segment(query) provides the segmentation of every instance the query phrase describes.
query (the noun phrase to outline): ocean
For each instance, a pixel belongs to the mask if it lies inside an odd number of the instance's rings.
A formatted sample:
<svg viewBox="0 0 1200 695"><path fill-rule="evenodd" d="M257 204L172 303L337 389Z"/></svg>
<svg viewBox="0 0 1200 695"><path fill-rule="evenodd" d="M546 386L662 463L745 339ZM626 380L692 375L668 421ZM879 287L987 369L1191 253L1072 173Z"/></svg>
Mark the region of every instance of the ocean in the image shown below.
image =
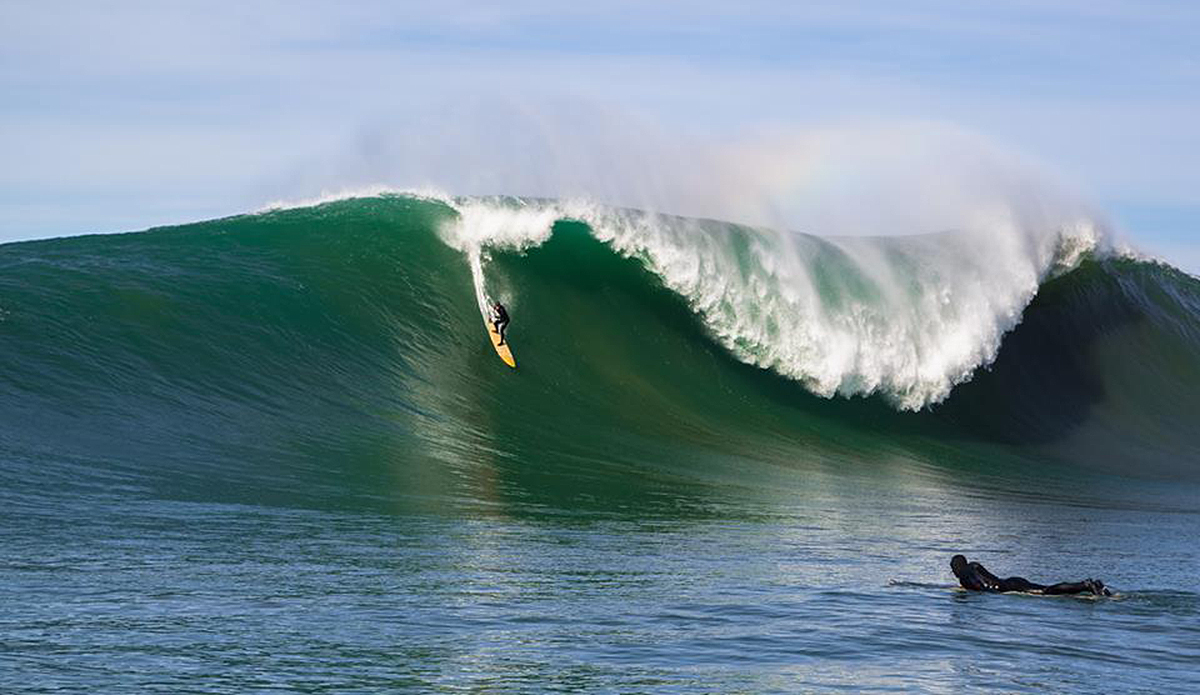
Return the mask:
<svg viewBox="0 0 1200 695"><path fill-rule="evenodd" d="M2 244L0 256L0 692L506 692L1187 692L1200 688L1200 280L1163 263L1118 249L1087 219L1050 227L1021 215L969 229L910 237L823 237L569 201L377 193L140 232ZM996 572L1048 583L1096 576L1117 592L1112 598L974 594L958 589L947 563L958 552ZM515 371L492 352L481 314L497 298L509 308Z"/></svg>

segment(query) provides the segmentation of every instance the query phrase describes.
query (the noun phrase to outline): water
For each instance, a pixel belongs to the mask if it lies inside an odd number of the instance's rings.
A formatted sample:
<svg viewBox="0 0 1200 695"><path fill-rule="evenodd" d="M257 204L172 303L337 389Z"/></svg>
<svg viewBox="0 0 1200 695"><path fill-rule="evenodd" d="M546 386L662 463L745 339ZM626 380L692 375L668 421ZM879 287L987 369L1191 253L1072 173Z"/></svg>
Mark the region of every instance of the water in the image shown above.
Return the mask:
<svg viewBox="0 0 1200 695"><path fill-rule="evenodd" d="M4 583L9 600L0 627L6 646L0 688L10 692L94 691L247 692L281 689L312 692L432 690L788 691L830 688L1010 691L1185 690L1199 682L1200 602L1187 577L1195 567L1196 511L1099 503L1085 498L1025 499L1026 495L964 489L936 478L903 483L905 469L854 480L808 471L760 471L774 482L769 488L683 488L645 510L590 514L504 503L438 514L163 501L126 493L84 503L46 496L36 508L4 513ZM953 587L947 557L970 547L991 566L1049 579L1102 576L1120 593L1116 599L969 594ZM796 500L782 486L805 490Z"/></svg>
<svg viewBox="0 0 1200 695"><path fill-rule="evenodd" d="M386 198L119 236L0 246L0 662L0 692L450 692L1187 691L1200 686L1200 594L1194 587L1200 514L1193 402L1197 380L1193 279L1153 264L1096 258L1046 281L991 365L940 403L909 413L890 397L829 401L731 354L692 309L640 267L564 222L535 248L484 253L487 291L508 294L519 371L508 371L487 349L467 258L434 232L454 212L425 201ZM1002 575L1047 582L1099 577L1118 593L1111 599L972 594L956 588L947 562L959 551Z"/></svg>

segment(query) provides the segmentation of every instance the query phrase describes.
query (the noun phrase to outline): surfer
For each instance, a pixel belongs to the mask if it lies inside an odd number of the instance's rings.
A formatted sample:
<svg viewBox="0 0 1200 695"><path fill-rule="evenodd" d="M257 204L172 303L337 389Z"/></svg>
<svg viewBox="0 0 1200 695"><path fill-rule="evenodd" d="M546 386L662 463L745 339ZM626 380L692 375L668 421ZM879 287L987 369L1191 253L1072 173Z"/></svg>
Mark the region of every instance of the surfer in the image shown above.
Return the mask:
<svg viewBox="0 0 1200 695"><path fill-rule="evenodd" d="M964 555L954 555L950 562L951 568L963 588L975 591L998 592L1023 592L1049 595L1082 594L1089 593L1099 596L1111 596L1112 592L1100 581L1091 578L1078 582L1063 582L1047 586L1031 582L1021 577L1012 577L1001 579L991 573L978 562L968 562Z"/></svg>
<svg viewBox="0 0 1200 695"><path fill-rule="evenodd" d="M506 308L497 300L493 308L493 314L492 321L496 331L500 337L498 345L505 345L505 330L510 321Z"/></svg>

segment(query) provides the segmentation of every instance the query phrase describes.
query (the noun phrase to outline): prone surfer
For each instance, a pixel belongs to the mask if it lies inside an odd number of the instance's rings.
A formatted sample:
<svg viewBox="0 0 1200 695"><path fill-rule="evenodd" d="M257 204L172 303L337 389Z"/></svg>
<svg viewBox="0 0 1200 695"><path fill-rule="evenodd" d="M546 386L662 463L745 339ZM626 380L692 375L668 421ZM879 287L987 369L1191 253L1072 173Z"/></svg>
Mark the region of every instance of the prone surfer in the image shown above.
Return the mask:
<svg viewBox="0 0 1200 695"><path fill-rule="evenodd" d="M1002 579L994 575L977 562L968 562L964 555L954 555L950 562L951 568L963 588L975 591L998 592L1021 592L1050 595L1081 594L1089 593L1099 596L1111 596L1112 592L1099 580L1089 579L1077 582L1062 582L1051 585L1044 585L1031 582L1021 577L1011 577Z"/></svg>
<svg viewBox="0 0 1200 695"><path fill-rule="evenodd" d="M500 335L499 345L505 345L505 331L510 321L506 308L497 300L493 308L493 314L492 321L496 331Z"/></svg>

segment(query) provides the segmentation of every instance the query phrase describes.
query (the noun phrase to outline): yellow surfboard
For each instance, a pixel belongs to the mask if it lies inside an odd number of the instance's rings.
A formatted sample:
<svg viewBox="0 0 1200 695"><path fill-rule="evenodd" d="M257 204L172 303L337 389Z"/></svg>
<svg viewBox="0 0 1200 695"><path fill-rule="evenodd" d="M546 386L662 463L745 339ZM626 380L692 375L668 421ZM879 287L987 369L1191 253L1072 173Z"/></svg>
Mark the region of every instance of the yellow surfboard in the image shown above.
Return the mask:
<svg viewBox="0 0 1200 695"><path fill-rule="evenodd" d="M502 360L511 368L516 368L516 363L509 346L507 339L504 344L500 344L501 336L495 329L494 325L489 321L485 320L485 324L488 330L494 349Z"/></svg>

